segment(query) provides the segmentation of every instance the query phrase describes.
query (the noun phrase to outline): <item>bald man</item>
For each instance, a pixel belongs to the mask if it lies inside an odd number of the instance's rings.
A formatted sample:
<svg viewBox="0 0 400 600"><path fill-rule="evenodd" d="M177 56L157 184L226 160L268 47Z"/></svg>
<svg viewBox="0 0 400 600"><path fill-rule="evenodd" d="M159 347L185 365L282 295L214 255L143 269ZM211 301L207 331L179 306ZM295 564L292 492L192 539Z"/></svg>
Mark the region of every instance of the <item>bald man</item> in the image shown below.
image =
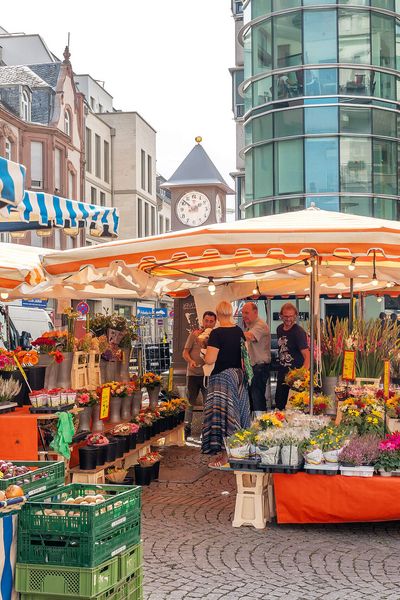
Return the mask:
<svg viewBox="0 0 400 600"><path fill-rule="evenodd" d="M253 379L249 390L250 394L251 410L256 413L261 413L267 410L265 393L268 379L271 359L271 340L270 331L268 325L259 317L257 304L253 302L247 302L242 309L242 316L245 329L244 333L246 340L250 359L253 369Z"/></svg>

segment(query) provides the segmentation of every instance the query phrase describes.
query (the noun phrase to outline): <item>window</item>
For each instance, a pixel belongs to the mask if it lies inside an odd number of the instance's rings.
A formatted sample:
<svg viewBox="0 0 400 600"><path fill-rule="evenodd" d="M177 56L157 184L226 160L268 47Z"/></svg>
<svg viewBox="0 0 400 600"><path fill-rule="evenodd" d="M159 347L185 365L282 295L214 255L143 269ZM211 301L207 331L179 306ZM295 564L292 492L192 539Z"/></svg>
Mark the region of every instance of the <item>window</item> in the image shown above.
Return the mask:
<svg viewBox="0 0 400 600"><path fill-rule="evenodd" d="M300 135L303 133L303 113L302 109L295 109L291 110L287 110L275 113L275 121L274 119L275 127L275 137L282 137Z"/></svg>
<svg viewBox="0 0 400 600"><path fill-rule="evenodd" d="M100 206L106 206L106 196L104 192L100 191Z"/></svg>
<svg viewBox="0 0 400 600"><path fill-rule="evenodd" d="M164 233L164 220L162 215L159 215L159 232L160 234Z"/></svg>
<svg viewBox="0 0 400 600"><path fill-rule="evenodd" d="M340 107L340 131L345 133L371 134L371 112L369 108L364 109L362 108ZM383 112L382 110L377 112Z"/></svg>
<svg viewBox="0 0 400 600"><path fill-rule="evenodd" d="M154 206L151 206L151 235L155 235L156 233L156 211Z"/></svg>
<svg viewBox="0 0 400 600"><path fill-rule="evenodd" d="M253 151L254 153L254 198L260 198L274 194L273 193L273 144L256 147ZM246 177L246 182L250 178Z"/></svg>
<svg viewBox="0 0 400 600"><path fill-rule="evenodd" d="M252 125L252 133L253 143L263 141L267 141L273 137L272 126L272 114L262 116L253 120ZM251 140L248 142L251 143Z"/></svg>
<svg viewBox="0 0 400 600"><path fill-rule="evenodd" d="M5 140L5 158L8 160L12 160L12 143L7 137Z"/></svg>
<svg viewBox="0 0 400 600"><path fill-rule="evenodd" d="M92 186L91 189L91 202L92 204L96 204L97 202L97 190L96 188Z"/></svg>
<svg viewBox="0 0 400 600"><path fill-rule="evenodd" d="M30 121L31 108L30 103L30 98L27 92L23 91L22 95L21 104L21 113L22 119L26 121Z"/></svg>
<svg viewBox="0 0 400 600"><path fill-rule="evenodd" d="M247 89L252 90L253 98L253 102L254 106L262 105L268 102L272 101L273 97L272 81L272 77L267 77L253 83L251 88ZM251 95L248 93L245 97L246 111L251 107ZM246 104L249 103L249 106Z"/></svg>
<svg viewBox="0 0 400 600"><path fill-rule="evenodd" d="M95 133L95 173L96 177L100 178L101 176L101 140L99 135Z"/></svg>
<svg viewBox="0 0 400 600"><path fill-rule="evenodd" d="M138 197L137 206L137 229L138 237L143 237L143 212L142 199Z"/></svg>
<svg viewBox="0 0 400 600"><path fill-rule="evenodd" d="M349 196L351 197L341 197L340 203L342 212L352 214L363 216L372 216L372 199L367 197Z"/></svg>
<svg viewBox="0 0 400 600"><path fill-rule="evenodd" d="M384 198L374 198L373 203L374 217L387 219L390 220L398 220L398 207L397 200L388 199Z"/></svg>
<svg viewBox="0 0 400 600"><path fill-rule="evenodd" d="M272 4L271 0L254 0L251 2L252 14L252 19L255 19L256 17L264 15L270 12L271 12L271 4Z"/></svg>
<svg viewBox="0 0 400 600"><path fill-rule="evenodd" d="M108 184L110 180L110 160L109 143L106 141L104 141L104 158L103 156L104 162L104 179Z"/></svg>
<svg viewBox="0 0 400 600"><path fill-rule="evenodd" d="M165 220L165 232L171 231L170 230L170 219L166 217Z"/></svg>
<svg viewBox="0 0 400 600"><path fill-rule="evenodd" d="M90 97L90 106L93 112L94 110L95 112L95 99L94 97Z"/></svg>
<svg viewBox="0 0 400 600"><path fill-rule="evenodd" d="M274 18L274 66L278 68L293 66L301 64L302 58L302 21L300 13L296 12L287 15Z"/></svg>
<svg viewBox="0 0 400 600"><path fill-rule="evenodd" d="M146 237L148 236L150 232L149 213L149 205L146 201L144 206L145 210L145 215L144 222L145 220L144 229L144 234Z"/></svg>
<svg viewBox="0 0 400 600"><path fill-rule="evenodd" d="M371 13L371 31L372 53L372 64L388 68L396 68L395 39L395 22L392 17L388 17L374 13Z"/></svg>
<svg viewBox="0 0 400 600"><path fill-rule="evenodd" d="M55 164L54 168L55 170L54 177L55 193L62 194L62 150L56 147L55 151L54 160Z"/></svg>
<svg viewBox="0 0 400 600"><path fill-rule="evenodd" d="M308 96L325 95L332 95L337 93L337 69L309 69L304 71L305 86L304 95Z"/></svg>
<svg viewBox="0 0 400 600"><path fill-rule="evenodd" d="M305 139L305 178L306 192L313 193L337 192L339 183L338 172L338 142L337 138L315 138L315 139Z"/></svg>
<svg viewBox="0 0 400 600"><path fill-rule="evenodd" d="M75 182L75 175L73 171L69 170L68 173L68 194L69 198L73 199L76 197Z"/></svg>
<svg viewBox="0 0 400 600"><path fill-rule="evenodd" d="M304 209L304 198L292 198L290 199L281 199L275 201L275 212L281 213L285 212L289 212L298 211ZM261 214L257 215L255 212L255 216L262 216ZM255 209L258 206L256 205ZM272 202L268 204L272 204Z"/></svg>
<svg viewBox="0 0 400 600"><path fill-rule="evenodd" d="M372 192L371 170L371 143L370 139L363 139L347 137L342 137L340 141L340 163L341 191L346 192Z"/></svg>
<svg viewBox="0 0 400 600"><path fill-rule="evenodd" d="M272 69L272 47L271 24L270 20L254 26L253 33L253 74L255 75Z"/></svg>
<svg viewBox="0 0 400 600"><path fill-rule="evenodd" d="M101 113L103 112L103 108L102 104L99 103L98 112Z"/></svg>
<svg viewBox="0 0 400 600"><path fill-rule="evenodd" d="M141 187L144 191L146 189L145 185L146 177L146 155L144 150L142 148L141 153Z"/></svg>
<svg viewBox="0 0 400 600"><path fill-rule="evenodd" d="M373 131L374 135L392 137L396 137L396 113L385 110L375 109L372 111L373 115Z"/></svg>
<svg viewBox="0 0 400 600"><path fill-rule="evenodd" d="M64 115L64 132L69 136L71 136L71 116L69 110L65 110Z"/></svg>
<svg viewBox="0 0 400 600"><path fill-rule="evenodd" d="M43 143L39 142L31 141L31 187L37 189L43 189L44 185L43 160Z"/></svg>
<svg viewBox="0 0 400 600"><path fill-rule="evenodd" d="M370 64L370 48L369 13L365 11L359 11L339 10L339 62L348 63L357 63Z"/></svg>
<svg viewBox="0 0 400 600"><path fill-rule="evenodd" d="M152 158L149 154L147 157L147 171L148 183L147 187L149 194L152 194L152 175L153 177L152 168Z"/></svg>
<svg viewBox="0 0 400 600"><path fill-rule="evenodd" d="M278 194L298 193L303 191L303 141L300 139L296 140L289 140L280 142L275 144L275 170L276 190ZM287 168L290 164L290 169Z"/></svg>
<svg viewBox="0 0 400 600"><path fill-rule="evenodd" d="M305 108L304 114L305 128L305 134L328 133L334 133L338 131L338 107L322 107L316 106L311 108Z"/></svg>
<svg viewBox="0 0 400 600"><path fill-rule="evenodd" d="M85 151L86 167L86 171L90 173L92 170L92 133L90 129L86 127L86 138Z"/></svg>
<svg viewBox="0 0 400 600"><path fill-rule="evenodd" d="M235 0L233 4L233 8L234 14L242 14L243 12L243 7L242 0Z"/></svg>
<svg viewBox="0 0 400 600"><path fill-rule="evenodd" d="M397 172L396 168L397 156L397 143L387 140L373 139L373 189L374 193L378 194L397 195Z"/></svg>
<svg viewBox="0 0 400 600"><path fill-rule="evenodd" d="M304 64L333 63L337 63L336 11L328 11L304 11Z"/></svg>

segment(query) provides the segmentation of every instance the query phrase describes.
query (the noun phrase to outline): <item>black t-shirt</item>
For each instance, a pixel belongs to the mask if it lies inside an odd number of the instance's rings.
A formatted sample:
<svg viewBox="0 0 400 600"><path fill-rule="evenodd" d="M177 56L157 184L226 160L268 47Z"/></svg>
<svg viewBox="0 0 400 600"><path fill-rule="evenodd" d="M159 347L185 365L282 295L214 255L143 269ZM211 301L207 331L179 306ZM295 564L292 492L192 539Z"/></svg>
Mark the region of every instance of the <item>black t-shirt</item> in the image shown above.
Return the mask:
<svg viewBox="0 0 400 600"><path fill-rule="evenodd" d="M298 324L294 324L289 330L284 330L282 323L277 329L278 346L279 362L282 367L299 368L303 366L304 360L301 350L304 350L308 348L307 337L306 333Z"/></svg>
<svg viewBox="0 0 400 600"><path fill-rule="evenodd" d="M231 327L219 327L212 330L208 341L208 345L219 349L219 351L212 375L217 374L229 368L242 368L241 355L241 340L245 339L242 329L236 325Z"/></svg>

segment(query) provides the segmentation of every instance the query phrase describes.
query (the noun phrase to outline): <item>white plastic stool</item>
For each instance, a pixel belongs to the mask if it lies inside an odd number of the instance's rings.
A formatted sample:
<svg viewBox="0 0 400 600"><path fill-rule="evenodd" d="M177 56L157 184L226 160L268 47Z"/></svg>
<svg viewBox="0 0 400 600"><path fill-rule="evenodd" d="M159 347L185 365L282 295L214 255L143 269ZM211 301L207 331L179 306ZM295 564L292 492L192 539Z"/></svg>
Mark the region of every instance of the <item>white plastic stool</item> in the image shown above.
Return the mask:
<svg viewBox="0 0 400 600"><path fill-rule="evenodd" d="M239 527L243 525L248 525L253 526L258 529L262 529L266 527L266 523L271 521L271 510L269 498L268 489L272 484L272 475L262 472L254 473L239 471L235 471L237 487L237 492L234 519L232 523L233 527ZM273 500L271 504L273 507Z"/></svg>

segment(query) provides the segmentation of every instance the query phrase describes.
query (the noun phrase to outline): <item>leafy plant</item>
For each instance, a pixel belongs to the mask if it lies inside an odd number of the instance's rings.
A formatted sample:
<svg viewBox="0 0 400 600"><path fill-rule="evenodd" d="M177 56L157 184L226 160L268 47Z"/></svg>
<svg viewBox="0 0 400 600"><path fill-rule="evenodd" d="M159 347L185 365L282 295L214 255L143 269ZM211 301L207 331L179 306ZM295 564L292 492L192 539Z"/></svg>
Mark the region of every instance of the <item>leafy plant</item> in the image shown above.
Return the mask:
<svg viewBox="0 0 400 600"><path fill-rule="evenodd" d="M17 396L21 389L21 384L13 378L7 379L0 378L0 403L10 402L16 396Z"/></svg>
<svg viewBox="0 0 400 600"><path fill-rule="evenodd" d="M371 434L367 434L362 436L356 436L350 439L349 443L341 450L339 457L341 463L345 463L356 466L367 465L373 465L378 460L379 454L379 447L380 439L375 435Z"/></svg>

